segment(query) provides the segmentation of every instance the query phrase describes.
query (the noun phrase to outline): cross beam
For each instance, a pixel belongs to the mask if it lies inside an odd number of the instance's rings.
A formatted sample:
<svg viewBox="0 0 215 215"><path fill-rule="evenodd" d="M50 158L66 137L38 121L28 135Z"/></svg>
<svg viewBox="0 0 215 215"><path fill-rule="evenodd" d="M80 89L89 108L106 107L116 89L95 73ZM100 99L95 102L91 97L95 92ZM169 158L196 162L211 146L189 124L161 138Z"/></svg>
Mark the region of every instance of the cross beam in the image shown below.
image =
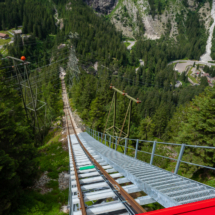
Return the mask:
<svg viewBox="0 0 215 215"><path fill-rule="evenodd" d="M113 98L111 104L105 127L104 132L102 139L104 138L104 134L107 133L117 142L116 149L120 141L121 136L124 138L128 138L130 134L130 128L132 109L132 102L134 102L138 104L142 102L137 98L138 99L136 99L130 96L126 93L125 92L118 89L111 85L110 88L110 89L114 90ZM130 100L126 113L121 129L117 128L116 125L116 111L117 97L117 93L118 93L126 97ZM107 128L107 125L112 107L112 106L114 102L114 109L113 124L111 127ZM123 131L126 119L128 115L128 126L127 133L126 133ZM113 133L111 131L112 129ZM118 138L116 137L117 135L118 137Z"/></svg>

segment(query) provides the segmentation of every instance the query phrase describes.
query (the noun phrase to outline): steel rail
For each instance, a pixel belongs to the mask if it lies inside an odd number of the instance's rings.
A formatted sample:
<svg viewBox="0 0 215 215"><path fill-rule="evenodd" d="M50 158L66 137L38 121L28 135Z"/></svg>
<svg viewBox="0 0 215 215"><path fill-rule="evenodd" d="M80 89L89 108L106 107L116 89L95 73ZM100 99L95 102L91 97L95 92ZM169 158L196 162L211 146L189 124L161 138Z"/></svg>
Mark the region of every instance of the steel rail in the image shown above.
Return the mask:
<svg viewBox="0 0 215 215"><path fill-rule="evenodd" d="M107 173L102 167L92 156L85 147L78 136L74 126L70 112L69 111L69 115L72 127L74 131L76 137L82 148L87 155L94 164L106 178L113 186L121 195L130 206L134 209L136 213L146 213L147 211L138 204L123 188ZM69 110L69 106L68 104L68 108ZM75 178L78 179L78 177ZM63 86L65 87L65 85ZM65 88L63 89L65 90ZM79 185L80 187L80 184Z"/></svg>
<svg viewBox="0 0 215 215"><path fill-rule="evenodd" d="M73 164L75 175L77 190L78 190L77 194L80 201L80 206L81 204L80 210L82 211L82 215L87 215L84 201L83 195L80 184L78 176L78 174L75 161L74 157L74 153L72 147L71 139L69 129L68 116L70 116L71 123L74 131L75 133L75 131L72 120L71 121L71 117L69 113L69 105L67 100L67 114L66 118L67 130L69 138L70 147L73 163ZM62 82L63 90L65 90L65 84L64 86Z"/></svg>

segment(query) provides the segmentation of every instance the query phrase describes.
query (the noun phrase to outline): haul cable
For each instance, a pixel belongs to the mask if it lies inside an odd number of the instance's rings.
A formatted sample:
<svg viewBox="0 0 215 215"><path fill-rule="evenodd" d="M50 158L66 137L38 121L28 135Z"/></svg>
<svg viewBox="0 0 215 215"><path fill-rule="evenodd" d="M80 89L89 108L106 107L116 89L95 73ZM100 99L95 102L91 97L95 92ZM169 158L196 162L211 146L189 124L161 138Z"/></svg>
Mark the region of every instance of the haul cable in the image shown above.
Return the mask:
<svg viewBox="0 0 215 215"><path fill-rule="evenodd" d="M80 144L82 148L89 158L94 164L94 165L105 177L111 184L121 195L124 199L134 210L137 214L142 213L146 213L147 211L138 204L123 188L107 173L102 167L92 156L84 146L80 139L79 138L75 129L72 118L69 112L70 121L76 137ZM84 200L80 198L81 206L82 210L83 208L82 204L85 202L82 203L81 200ZM68 112L69 110L69 105L67 100L67 102L68 108L67 106ZM76 176L76 180L78 180L78 176ZM65 83L64 86L64 90L66 91L65 87ZM80 186L79 182L78 181L77 185L79 184L79 186ZM77 169L75 173L76 175L77 173ZM70 146L71 144L71 139L70 141ZM73 155L73 159L74 161L74 157ZM75 166L74 164L74 168L75 170ZM82 194L81 191L80 193ZM85 213L86 215L86 210ZM83 199L83 196L82 197ZM85 207L84 208L85 210Z"/></svg>

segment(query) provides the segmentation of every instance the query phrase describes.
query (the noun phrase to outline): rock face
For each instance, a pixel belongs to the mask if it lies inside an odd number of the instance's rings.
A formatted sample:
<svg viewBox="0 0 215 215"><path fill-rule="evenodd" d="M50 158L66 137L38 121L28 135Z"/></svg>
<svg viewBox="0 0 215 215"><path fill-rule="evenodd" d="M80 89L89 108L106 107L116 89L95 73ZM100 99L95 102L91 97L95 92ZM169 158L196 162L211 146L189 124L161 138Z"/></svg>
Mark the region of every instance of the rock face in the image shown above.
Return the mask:
<svg viewBox="0 0 215 215"><path fill-rule="evenodd" d="M85 3L90 6L94 8L95 11L101 13L105 14L109 14L115 7L118 1L119 0L84 0Z"/></svg>
<svg viewBox="0 0 215 215"><path fill-rule="evenodd" d="M214 29L215 27L215 0L213 0L212 6L211 15L213 19L213 23L210 27L209 32L209 36L207 41L206 50L205 54L200 57L200 61L206 62L211 61L212 61L211 54L212 42Z"/></svg>
<svg viewBox="0 0 215 215"><path fill-rule="evenodd" d="M166 0L166 6L162 10L162 12L158 14L157 8L156 13L153 17L151 13L151 8L148 0L120 0L122 1L114 0L84 0L88 5L94 8L96 12L104 14L108 14L111 21L116 27L119 30L127 37L132 38L136 37L137 35L144 37L148 39L159 39L163 35L167 35L175 40L176 40L178 33L178 27L176 19L177 14L183 13L185 21L188 12L197 10L199 4L194 0L187 0L187 6L184 5L181 0ZM210 10L210 5L207 0L204 5L198 10L200 17L200 21L204 23L206 30L209 30L211 19Z"/></svg>

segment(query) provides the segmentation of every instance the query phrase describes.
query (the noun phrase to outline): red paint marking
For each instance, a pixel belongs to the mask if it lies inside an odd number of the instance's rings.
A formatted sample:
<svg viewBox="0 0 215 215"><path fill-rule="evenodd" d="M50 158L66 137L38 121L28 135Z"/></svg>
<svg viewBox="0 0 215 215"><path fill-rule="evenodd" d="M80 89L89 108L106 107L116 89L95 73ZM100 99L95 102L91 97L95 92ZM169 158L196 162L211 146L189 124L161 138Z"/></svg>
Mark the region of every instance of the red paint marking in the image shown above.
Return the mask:
<svg viewBox="0 0 215 215"><path fill-rule="evenodd" d="M206 200L188 204L182 205L164 209L156 210L157 211L148 212L147 215L215 215L215 198L207 200ZM138 214L141 215L146 215L146 213L141 213L143 214Z"/></svg>

